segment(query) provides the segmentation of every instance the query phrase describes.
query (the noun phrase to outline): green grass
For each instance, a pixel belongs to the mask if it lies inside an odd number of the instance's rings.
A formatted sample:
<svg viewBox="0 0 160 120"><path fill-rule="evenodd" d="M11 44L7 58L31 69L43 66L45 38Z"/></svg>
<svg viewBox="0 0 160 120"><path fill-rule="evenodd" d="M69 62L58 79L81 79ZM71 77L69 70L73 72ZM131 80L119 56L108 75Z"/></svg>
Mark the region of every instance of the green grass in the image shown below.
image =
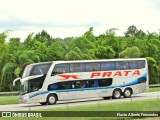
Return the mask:
<svg viewBox="0 0 160 120"><path fill-rule="evenodd" d="M94 105L86 105L70 107L71 106L67 107L67 106L63 108L54 108L39 110L37 111L77 111L81 112L86 111L160 111L160 100L158 99L151 99L149 100L143 100L130 102L116 103L108 103L98 104L98 102ZM136 119L132 117L45 117L43 118L29 118L31 120L62 120L60 119L67 120L100 120L113 120L111 119L120 120L127 120ZM28 119L26 118L1 118L1 120L23 120ZM158 120L158 118L155 118L155 120L157 119ZM145 117L144 119L146 119Z"/></svg>
<svg viewBox="0 0 160 120"><path fill-rule="evenodd" d="M38 111L160 111L160 99L149 99L151 100L146 100L134 101L134 99L131 103L131 101L127 102L117 103L104 103L98 104L98 102L97 100L97 104L93 105L84 105L72 107L67 107L67 106L64 108L52 108L40 110Z"/></svg>
<svg viewBox="0 0 160 120"><path fill-rule="evenodd" d="M149 92L155 92L160 91L160 87L151 87L153 88L149 88Z"/></svg>
<svg viewBox="0 0 160 120"><path fill-rule="evenodd" d="M11 104L18 104L19 103L19 99L18 96L0 96L0 105Z"/></svg>

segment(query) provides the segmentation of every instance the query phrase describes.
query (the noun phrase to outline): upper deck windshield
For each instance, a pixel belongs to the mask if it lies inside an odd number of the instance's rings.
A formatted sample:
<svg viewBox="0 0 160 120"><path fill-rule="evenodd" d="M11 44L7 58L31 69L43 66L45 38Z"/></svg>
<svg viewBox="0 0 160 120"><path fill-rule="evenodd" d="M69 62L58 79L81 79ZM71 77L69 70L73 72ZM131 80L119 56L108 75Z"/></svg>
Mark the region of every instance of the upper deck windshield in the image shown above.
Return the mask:
<svg viewBox="0 0 160 120"><path fill-rule="evenodd" d="M26 69L25 67L24 71L22 75L22 78L29 77L27 76L40 75L47 74L48 71L51 65L51 62L47 63L44 63L34 64L26 66Z"/></svg>

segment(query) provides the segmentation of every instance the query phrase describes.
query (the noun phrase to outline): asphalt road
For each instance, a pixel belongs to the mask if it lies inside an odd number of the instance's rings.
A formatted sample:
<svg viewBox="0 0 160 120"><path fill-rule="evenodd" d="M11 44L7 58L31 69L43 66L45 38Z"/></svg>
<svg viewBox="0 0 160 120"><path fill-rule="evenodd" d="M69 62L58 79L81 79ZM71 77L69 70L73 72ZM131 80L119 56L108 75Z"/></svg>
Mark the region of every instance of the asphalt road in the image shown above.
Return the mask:
<svg viewBox="0 0 160 120"><path fill-rule="evenodd" d="M58 107L66 108L66 109L71 106L78 106L82 105L97 104L110 103L130 101L130 102L140 100L149 99L153 99L155 98L160 100L160 92L148 92L150 93L145 93L134 95L130 98L113 99L109 99L105 100L101 98L84 99L77 100L65 101L58 101L57 104L53 105L47 105L43 106L39 104L20 104L4 105L0 105L0 111L26 111L42 109L51 108L60 108Z"/></svg>

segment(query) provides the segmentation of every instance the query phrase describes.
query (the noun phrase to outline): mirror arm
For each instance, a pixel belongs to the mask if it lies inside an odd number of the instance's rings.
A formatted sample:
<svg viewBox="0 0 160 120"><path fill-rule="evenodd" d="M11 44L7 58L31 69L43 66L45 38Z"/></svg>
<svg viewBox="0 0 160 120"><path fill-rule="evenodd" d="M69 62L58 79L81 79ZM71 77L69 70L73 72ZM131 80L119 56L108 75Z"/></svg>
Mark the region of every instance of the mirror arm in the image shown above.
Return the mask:
<svg viewBox="0 0 160 120"><path fill-rule="evenodd" d="M13 85L14 86L15 86L15 82L16 82L21 79L20 77L15 79L14 78Z"/></svg>

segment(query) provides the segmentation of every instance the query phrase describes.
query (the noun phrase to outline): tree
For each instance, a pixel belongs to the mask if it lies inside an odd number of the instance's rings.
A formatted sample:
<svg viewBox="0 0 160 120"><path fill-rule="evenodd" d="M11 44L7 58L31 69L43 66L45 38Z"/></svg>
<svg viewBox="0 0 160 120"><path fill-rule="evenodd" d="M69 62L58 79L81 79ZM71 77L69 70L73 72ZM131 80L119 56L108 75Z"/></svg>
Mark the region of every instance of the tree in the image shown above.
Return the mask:
<svg viewBox="0 0 160 120"><path fill-rule="evenodd" d="M41 43L45 43L47 46L51 46L52 42L54 42L54 39L46 32L48 31L43 30L42 31L35 35L34 39L35 39L41 42Z"/></svg>
<svg viewBox="0 0 160 120"><path fill-rule="evenodd" d="M116 31L120 29L116 28L112 28L110 29L105 31L104 35L108 37L114 37L116 35Z"/></svg>
<svg viewBox="0 0 160 120"><path fill-rule="evenodd" d="M138 47L134 46L132 47L128 47L123 51L120 53L120 56L123 58L136 58L140 57L141 53Z"/></svg>
<svg viewBox="0 0 160 120"><path fill-rule="evenodd" d="M158 69L157 63L155 59L151 57L146 57L148 62L149 74L149 78L152 78L150 80L150 84L158 84L159 82L159 78L160 77L156 78L158 70L157 72L157 68Z"/></svg>
<svg viewBox="0 0 160 120"><path fill-rule="evenodd" d="M144 39L146 35L142 30L138 30L136 34L135 35L136 37L140 39Z"/></svg>
<svg viewBox="0 0 160 120"><path fill-rule="evenodd" d="M126 33L124 33L125 35L125 37L133 36L137 36L136 35L138 31L136 27L137 26L132 25L130 26L129 26Z"/></svg>
<svg viewBox="0 0 160 120"><path fill-rule="evenodd" d="M28 35L26 39L25 39L23 43L24 47L24 49L32 49L35 41L34 40L34 33L32 33Z"/></svg>
<svg viewBox="0 0 160 120"><path fill-rule="evenodd" d="M94 40L95 42L95 38L93 32L93 27L90 27L88 31L86 31L82 37L86 37L88 40L93 42Z"/></svg>
<svg viewBox="0 0 160 120"><path fill-rule="evenodd" d="M111 46L103 47L105 46L98 46L98 48L96 50L95 54L97 58L102 59L109 59L114 58L115 54L115 52L112 48Z"/></svg>
<svg viewBox="0 0 160 120"><path fill-rule="evenodd" d="M6 47L8 47L6 43L6 39L8 35L8 32L10 31L6 31L2 33L0 33L0 84L1 82L0 87L0 91L4 90L3 89L2 87L4 87L2 83L3 83L4 79L3 78L4 75L2 74L2 70L5 65L6 61L8 58L6 58L7 50L8 48Z"/></svg>
<svg viewBox="0 0 160 120"><path fill-rule="evenodd" d="M64 49L62 48L61 43L60 41L55 41L57 42L53 42L51 46L47 48L46 54L47 60L48 61L60 60L64 59Z"/></svg>
<svg viewBox="0 0 160 120"><path fill-rule="evenodd" d="M10 86L10 82L11 84L14 77L14 69L16 68L16 64L14 63L8 62L10 63L5 64L5 65L2 70L2 76L1 83L2 87L1 85L2 88L1 91L11 91L13 88L13 86Z"/></svg>
<svg viewBox="0 0 160 120"><path fill-rule="evenodd" d="M81 60L81 56L76 53L76 52L71 50L70 52L65 55L65 60Z"/></svg>

